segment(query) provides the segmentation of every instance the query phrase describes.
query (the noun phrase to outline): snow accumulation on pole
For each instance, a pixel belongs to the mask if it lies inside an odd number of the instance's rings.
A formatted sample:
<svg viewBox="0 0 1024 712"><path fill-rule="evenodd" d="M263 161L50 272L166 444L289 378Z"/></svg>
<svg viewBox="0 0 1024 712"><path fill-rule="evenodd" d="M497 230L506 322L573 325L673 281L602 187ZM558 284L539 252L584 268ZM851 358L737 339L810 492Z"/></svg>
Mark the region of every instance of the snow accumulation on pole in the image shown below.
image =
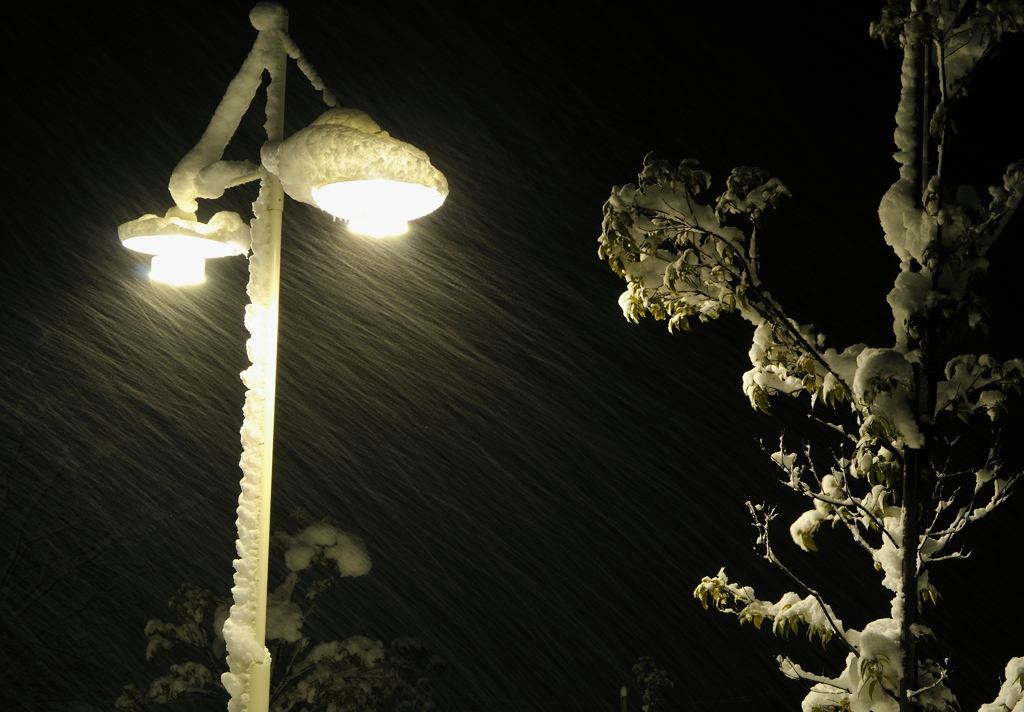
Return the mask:
<svg viewBox="0 0 1024 712"><path fill-rule="evenodd" d="M241 438L243 451L240 463L242 475L237 516L238 540L232 593L234 601L222 631L227 645L229 670L221 679L230 696L228 712L265 712L269 707L270 655L265 642L277 352L281 227L283 192L278 178L263 169L260 193L254 207L248 292L251 303L246 307L245 324L250 333L246 351L252 365L240 375L247 389ZM241 73L268 71L272 79L267 91L267 132L269 141L280 141L283 133L286 13L278 4L260 3L249 15L253 25L260 33Z"/></svg>
<svg viewBox="0 0 1024 712"><path fill-rule="evenodd" d="M256 204L248 292L252 302L246 307L245 324L251 335L247 343L247 352L252 365L241 375L247 388L241 437L243 449L241 461L242 477L237 516L238 539L231 613L224 625L224 637L227 644L229 671L221 679L231 695L230 712L266 710L265 704L257 704L257 696L269 698L270 655L265 646L265 632L273 443L280 263L280 210L273 211L267 204L281 203L280 183L272 176L267 176ZM265 675L265 680L253 680L254 667ZM257 693L256 682L262 682L266 686Z"/></svg>

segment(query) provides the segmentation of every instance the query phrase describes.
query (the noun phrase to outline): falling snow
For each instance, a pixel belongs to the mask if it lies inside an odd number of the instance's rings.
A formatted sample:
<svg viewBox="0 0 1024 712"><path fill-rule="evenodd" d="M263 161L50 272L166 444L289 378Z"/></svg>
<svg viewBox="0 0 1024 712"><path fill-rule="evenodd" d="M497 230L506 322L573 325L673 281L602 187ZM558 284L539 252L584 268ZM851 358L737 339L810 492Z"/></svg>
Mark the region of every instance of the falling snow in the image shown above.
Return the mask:
<svg viewBox="0 0 1024 712"><path fill-rule="evenodd" d="M756 153L795 193L787 215L765 229L764 251L785 302L826 307L824 330L875 344L891 334L886 294L894 256L879 238L877 199L890 183L888 148L895 86L884 85L899 60L863 38L874 11L846 7L825 32L816 17L781 19L774 8L729 11L680 5L658 23L686 38L679 58L652 47L649 17L619 8L592 8L594 32L580 33L540 3L510 14L488 6L463 14L441 8L391 18L374 7L315 3L293 7L289 30L344 105L362 107L382 125L427 152L452 185L449 201L398 241L359 240L318 210L286 202L275 480L275 518L329 517L362 541L337 563L366 574L345 579L345 606L309 623L354 647L405 634L421 638L450 664L440 697L453 710L607 710L625 683L638 707L631 665L649 654L679 680L665 709L796 709L806 689L778 680L771 637L726 630L687 596L707 570L758 567L736 494L775 499L777 486L763 466L757 438L778 439L773 424L753 413L735 386L750 334L724 325L683 341L625 323L614 303L621 286L592 256L603 197L648 150L725 169ZM100 13L83 7L52 23L51 9L38 3L8 40L12 56L29 58L8 94L28 98L8 114L10 194L0 275L0 445L4 523L0 611L4 624L4 708L65 710L76 699L103 710L145 665L145 626L184 580L227 594L231 586L246 357L246 263L240 256L213 262L202 286L179 291L149 283L143 262L118 244L116 225L169 207L168 177L203 131L253 39L245 14L195 2L171 8L122 3ZM958 667L965 710L995 699L1012 646L994 636ZM322 92L289 74L288 135L323 112ZM997 317L1009 315L1020 253L1006 252L990 266ZM223 160L258 161L263 119L245 118ZM199 207L250 216L256 188L249 183ZM835 588L853 611L848 624L863 626L871 603ZM204 194L246 166L235 164L199 188L186 181L180 195ZM980 544L967 577L989 571ZM1009 620L1006 639L1024 638L1019 621ZM272 591L289 580L284 567L272 573ZM979 606L964 623L988 625ZM953 631L959 646L972 644L970 631ZM974 594L945 583L961 603ZM996 359L1018 355L997 341ZM763 576L781 592L789 583Z"/></svg>

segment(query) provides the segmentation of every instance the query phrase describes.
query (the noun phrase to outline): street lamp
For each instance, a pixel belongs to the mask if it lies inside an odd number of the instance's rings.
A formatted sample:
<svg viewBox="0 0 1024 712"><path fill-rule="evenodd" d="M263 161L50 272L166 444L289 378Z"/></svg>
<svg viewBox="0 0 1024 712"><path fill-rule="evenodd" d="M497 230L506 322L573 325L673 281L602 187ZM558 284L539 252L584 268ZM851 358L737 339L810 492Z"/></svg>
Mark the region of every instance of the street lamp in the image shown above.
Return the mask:
<svg viewBox="0 0 1024 712"><path fill-rule="evenodd" d="M125 247L153 256L151 278L181 285L203 281L205 259L246 253L251 249L245 321L250 334L246 348L252 365L241 374L247 388L242 429L241 490L237 512L238 537L231 613L224 625L229 671L223 675L231 712L264 712L269 709L270 657L265 641L280 276L281 223L285 192L347 221L349 230L379 237L406 231L408 221L434 211L449 193L446 180L421 150L391 137L362 111L337 108L335 100L287 33L287 12L277 3L257 3L249 17L258 34L252 49L226 91L199 143L178 163L168 185L175 204L163 217L147 215L119 226L118 233ZM285 69L290 55L330 108L309 126L285 140L283 134ZM260 163L222 160L223 153L261 84L264 72L268 73L266 121L267 140L261 150ZM229 188L257 179L261 182L251 227L234 212L219 212L205 223L197 219L198 198L218 198Z"/></svg>

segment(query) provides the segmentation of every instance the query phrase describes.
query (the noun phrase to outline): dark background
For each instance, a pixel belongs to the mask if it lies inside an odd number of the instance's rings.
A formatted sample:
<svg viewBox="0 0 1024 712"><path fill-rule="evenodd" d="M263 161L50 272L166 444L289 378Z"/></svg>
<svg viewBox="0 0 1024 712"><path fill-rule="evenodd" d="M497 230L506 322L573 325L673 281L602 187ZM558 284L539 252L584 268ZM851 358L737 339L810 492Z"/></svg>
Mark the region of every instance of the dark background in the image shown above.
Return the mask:
<svg viewBox="0 0 1024 712"><path fill-rule="evenodd" d="M806 686L781 679L772 660L782 642L701 608L690 593L720 567L773 600L789 585L754 553L744 498L781 503L787 516L800 512L756 442L773 445L784 422L752 412L740 388L751 329L734 317L670 337L661 323L627 324L615 301L625 286L595 255L603 205L611 186L633 181L647 151L674 162L692 156L713 173L715 196L733 165L761 165L780 177L794 194L767 225L761 274L796 320L816 323L839 349L851 343L892 344L891 315L884 299L898 266L878 227L877 202L896 176L892 139L901 57L868 37L871 3L798 4L593 4L571 13L537 1L512 4L294 2L289 33L344 104L365 110L392 134L425 150L452 185L447 204L398 240L356 238L313 207L288 201L285 217L274 507L279 526L290 526L292 511L330 518L366 539L375 564L369 576L347 582L309 631L319 638L415 636L449 661L438 707L447 710L613 710L623 683L638 697L629 669L640 655L652 655L676 682L666 709L796 709ZM255 38L245 2L109 3L56 12L40 2L4 25L6 170L0 291L1 699L5 709L109 709L122 684L148 681L142 629L185 580L226 593L230 584L240 444L246 265L240 258L210 262L205 285L178 290L149 283L143 260L119 246L116 225L171 205L165 184L178 160L195 144ZM1006 659L1021 654L1022 625L1005 582L1020 571L1019 498L975 530L975 556L933 574L945 597L934 627L951 644L954 686L966 710L993 699ZM950 161L951 182L972 180L981 192L1024 152L1016 103L1024 54L1016 36L979 76ZM888 613L879 577L858 553L840 547L811 557L794 551L781 520L775 544L795 567L819 584L851 628ZM991 256L992 352L1001 359L1022 355L1017 300L1022 250L1019 216ZM292 63L289 72L287 134L311 122L325 107ZM262 93L225 157L254 159L261 140ZM201 209L235 209L248 220L251 185Z"/></svg>

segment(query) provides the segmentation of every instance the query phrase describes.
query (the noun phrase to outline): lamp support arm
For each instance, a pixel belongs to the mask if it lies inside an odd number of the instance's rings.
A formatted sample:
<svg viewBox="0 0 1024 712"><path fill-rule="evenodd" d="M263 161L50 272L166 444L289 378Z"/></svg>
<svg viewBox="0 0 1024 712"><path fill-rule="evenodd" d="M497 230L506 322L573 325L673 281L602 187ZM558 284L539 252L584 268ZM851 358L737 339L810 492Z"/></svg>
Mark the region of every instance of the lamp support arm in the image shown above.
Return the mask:
<svg viewBox="0 0 1024 712"><path fill-rule="evenodd" d="M200 141L179 162L170 179L169 188L176 205L187 213L196 213L198 198L218 198L226 189L259 177L252 172L257 167L247 162L250 170L236 169L237 175L230 175L237 162L222 161L223 152L232 138L261 84L264 72L280 75L283 88L285 64L289 56L296 60L299 67L316 90L321 92L325 103L332 107L338 105L335 98L287 32L287 11L276 3L260 2L250 14L250 20L259 33L241 68L229 85ZM268 140L283 141L283 117L284 95L282 88L279 99L268 88L267 119ZM276 138L271 138L273 123Z"/></svg>

